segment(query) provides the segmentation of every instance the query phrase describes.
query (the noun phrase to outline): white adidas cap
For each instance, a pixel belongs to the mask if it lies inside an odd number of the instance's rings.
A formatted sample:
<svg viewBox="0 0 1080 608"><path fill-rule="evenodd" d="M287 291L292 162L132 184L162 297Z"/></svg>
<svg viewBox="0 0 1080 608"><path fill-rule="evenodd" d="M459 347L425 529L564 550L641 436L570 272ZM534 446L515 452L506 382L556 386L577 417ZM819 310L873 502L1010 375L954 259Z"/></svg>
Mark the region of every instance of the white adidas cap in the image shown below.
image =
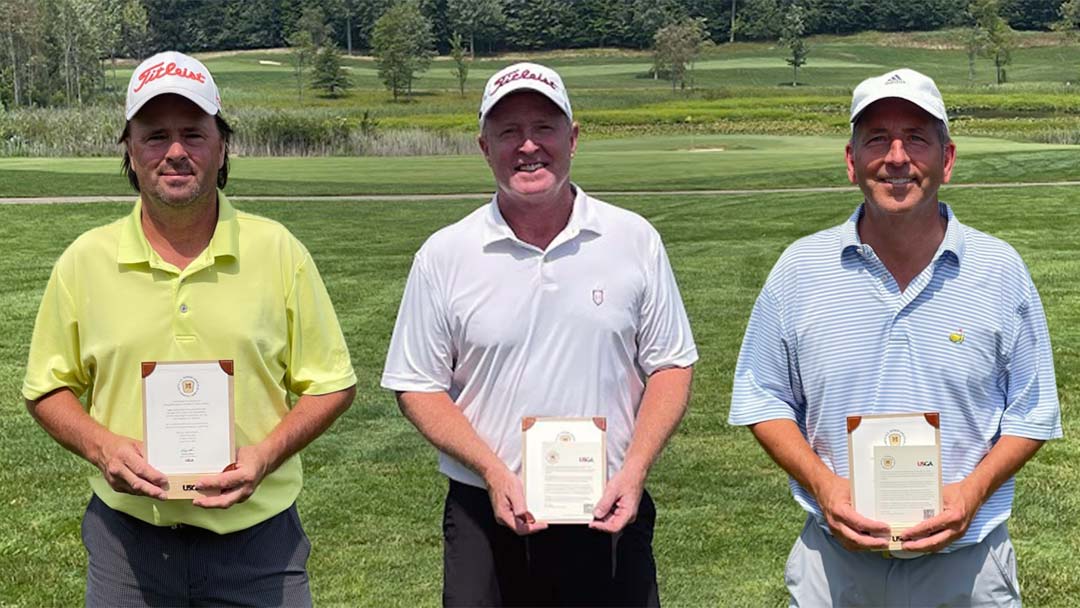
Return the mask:
<svg viewBox="0 0 1080 608"><path fill-rule="evenodd" d="M533 91L544 95L556 105L568 118L573 119L570 101L562 80L558 73L550 68L539 64L523 62L505 67L490 78L485 86L479 112L479 121L482 128L486 116L495 105L509 94L521 91Z"/></svg>
<svg viewBox="0 0 1080 608"><path fill-rule="evenodd" d="M939 90L932 79L912 69L901 68L882 75L866 79L855 88L852 99L850 121L853 127L859 115L872 104L885 98L897 98L906 100L918 106L934 117L942 121L948 131L948 118L943 100Z"/></svg>
<svg viewBox="0 0 1080 608"><path fill-rule="evenodd" d="M134 71L128 85L126 101L126 119L130 120L150 99L162 94L171 93L183 96L197 105L208 114L215 115L221 110L221 102L218 89L208 69L199 60L184 54L172 50L156 54L142 62Z"/></svg>

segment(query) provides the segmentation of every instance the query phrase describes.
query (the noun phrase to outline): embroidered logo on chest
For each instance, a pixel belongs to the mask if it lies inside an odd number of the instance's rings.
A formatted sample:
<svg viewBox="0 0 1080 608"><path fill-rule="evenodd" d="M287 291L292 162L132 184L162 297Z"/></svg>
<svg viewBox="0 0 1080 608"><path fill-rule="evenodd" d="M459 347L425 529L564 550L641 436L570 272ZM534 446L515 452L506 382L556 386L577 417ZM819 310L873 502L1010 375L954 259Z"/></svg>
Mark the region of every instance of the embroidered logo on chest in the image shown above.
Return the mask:
<svg viewBox="0 0 1080 608"><path fill-rule="evenodd" d="M949 339L952 343L959 344L963 343L965 338L964 330L958 328L957 330L949 334Z"/></svg>
<svg viewBox="0 0 1080 608"><path fill-rule="evenodd" d="M604 289L593 289L592 292L592 300L595 306L599 306L603 304L604 300Z"/></svg>

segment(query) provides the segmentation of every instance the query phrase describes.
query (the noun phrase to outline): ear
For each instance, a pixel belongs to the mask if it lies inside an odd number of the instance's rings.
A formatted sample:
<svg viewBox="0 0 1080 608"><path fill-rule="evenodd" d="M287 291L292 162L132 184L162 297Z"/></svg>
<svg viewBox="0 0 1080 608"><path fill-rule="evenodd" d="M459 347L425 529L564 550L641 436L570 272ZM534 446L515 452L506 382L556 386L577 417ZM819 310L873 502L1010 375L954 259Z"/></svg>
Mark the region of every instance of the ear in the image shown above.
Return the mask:
<svg viewBox="0 0 1080 608"><path fill-rule="evenodd" d="M943 183L948 183L950 180L952 171L955 163L956 151L955 142L951 141L945 146L944 155L944 162Z"/></svg>
<svg viewBox="0 0 1080 608"><path fill-rule="evenodd" d="M485 159L489 159L489 150L483 131L477 136L477 142L479 147L484 155Z"/></svg>
<svg viewBox="0 0 1080 608"><path fill-rule="evenodd" d="M578 141L579 133L579 125L577 122L573 122L571 126L570 135L570 153L571 159L575 154Z"/></svg>
<svg viewBox="0 0 1080 608"><path fill-rule="evenodd" d="M845 157L847 168L847 173L850 183L857 184L853 154L853 148L851 142L849 141L845 148Z"/></svg>

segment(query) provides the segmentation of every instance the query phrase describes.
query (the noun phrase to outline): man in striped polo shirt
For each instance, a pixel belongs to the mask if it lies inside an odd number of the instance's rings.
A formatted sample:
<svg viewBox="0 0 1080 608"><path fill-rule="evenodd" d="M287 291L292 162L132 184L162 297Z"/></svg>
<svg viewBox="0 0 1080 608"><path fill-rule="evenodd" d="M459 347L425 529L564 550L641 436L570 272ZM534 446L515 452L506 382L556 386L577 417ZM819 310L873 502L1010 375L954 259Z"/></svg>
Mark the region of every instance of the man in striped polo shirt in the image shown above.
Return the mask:
<svg viewBox="0 0 1080 608"><path fill-rule="evenodd" d="M939 186L948 181L956 159L943 100L933 80L912 70L902 69L863 81L854 92L851 111L852 136L846 150L849 180L861 188L865 200L844 224L801 239L784 252L772 270L752 312L736 368L729 423L748 426L768 453L790 476L794 498L810 515L786 565L785 579L794 605L1020 605L1015 557L1006 527L1014 492L1014 475L1047 439L1061 437L1060 416L1049 337L1040 299L1021 257L1007 243L961 224L938 196ZM903 552L887 553L889 525L860 516L851 506L845 418L850 415L928 411L940 411L944 510L903 533Z"/></svg>

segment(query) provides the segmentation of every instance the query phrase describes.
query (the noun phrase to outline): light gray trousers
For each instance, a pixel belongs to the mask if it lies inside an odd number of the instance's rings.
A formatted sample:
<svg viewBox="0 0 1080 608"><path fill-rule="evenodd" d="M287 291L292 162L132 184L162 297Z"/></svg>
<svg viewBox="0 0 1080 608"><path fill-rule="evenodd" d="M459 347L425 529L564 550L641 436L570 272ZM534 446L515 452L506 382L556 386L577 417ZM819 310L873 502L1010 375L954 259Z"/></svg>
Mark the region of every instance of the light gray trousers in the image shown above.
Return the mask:
<svg viewBox="0 0 1080 608"><path fill-rule="evenodd" d="M790 592L790 607L855 606L954 607L967 606L1020 607L1021 603L1014 550L1005 523L996 528L980 543L948 553L932 554L913 559L885 558L880 553L847 551L810 516L788 557L784 580Z"/></svg>

